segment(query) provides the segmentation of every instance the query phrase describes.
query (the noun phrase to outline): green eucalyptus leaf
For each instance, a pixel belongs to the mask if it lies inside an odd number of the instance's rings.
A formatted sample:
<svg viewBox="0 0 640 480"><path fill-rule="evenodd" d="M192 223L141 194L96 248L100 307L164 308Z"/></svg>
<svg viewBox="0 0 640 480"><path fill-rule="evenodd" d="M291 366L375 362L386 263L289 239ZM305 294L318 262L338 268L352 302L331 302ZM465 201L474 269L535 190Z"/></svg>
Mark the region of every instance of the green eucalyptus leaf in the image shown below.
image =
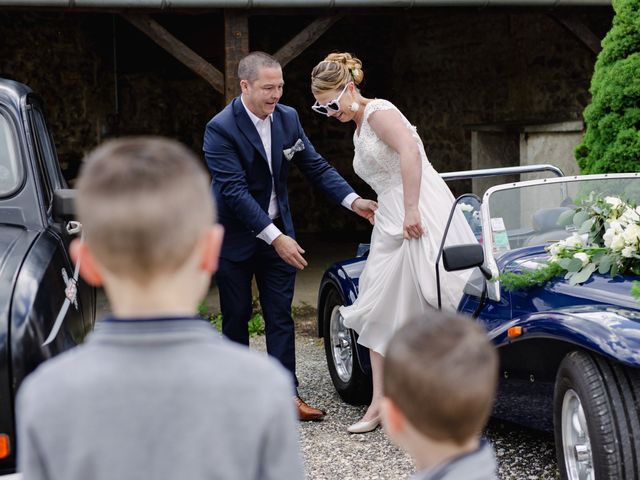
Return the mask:
<svg viewBox="0 0 640 480"><path fill-rule="evenodd" d="M586 282L591 276L595 270L596 266L592 263L589 263L580 271L574 274L568 282L572 285L580 284Z"/></svg>
<svg viewBox="0 0 640 480"><path fill-rule="evenodd" d="M557 222L557 225L564 227L571 225L572 225L573 221L573 218L575 214L575 210L567 210L563 212L562 212L558 218Z"/></svg>
<svg viewBox="0 0 640 480"><path fill-rule="evenodd" d="M582 261L579 259L575 258L571 258L567 268L566 269L570 272L577 272L581 270L582 268Z"/></svg>
<svg viewBox="0 0 640 480"><path fill-rule="evenodd" d="M618 269L619 270L617 262L613 261L612 264L609 274L611 277L615 277L618 273Z"/></svg>
<svg viewBox="0 0 640 480"><path fill-rule="evenodd" d="M589 233L591 230L595 222L595 221L594 217L583 222L579 229L578 233L580 234Z"/></svg>
<svg viewBox="0 0 640 480"><path fill-rule="evenodd" d="M602 255L599 262L598 268L598 272L601 274L606 274L611 269L613 262L611 256L607 255Z"/></svg>
<svg viewBox="0 0 640 480"><path fill-rule="evenodd" d="M569 265L572 259L570 258L560 258L556 263L565 270L568 270Z"/></svg>
<svg viewBox="0 0 640 480"><path fill-rule="evenodd" d="M573 223L576 227L580 227L583 223L589 219L589 213L583 210L579 210L574 216L573 219Z"/></svg>

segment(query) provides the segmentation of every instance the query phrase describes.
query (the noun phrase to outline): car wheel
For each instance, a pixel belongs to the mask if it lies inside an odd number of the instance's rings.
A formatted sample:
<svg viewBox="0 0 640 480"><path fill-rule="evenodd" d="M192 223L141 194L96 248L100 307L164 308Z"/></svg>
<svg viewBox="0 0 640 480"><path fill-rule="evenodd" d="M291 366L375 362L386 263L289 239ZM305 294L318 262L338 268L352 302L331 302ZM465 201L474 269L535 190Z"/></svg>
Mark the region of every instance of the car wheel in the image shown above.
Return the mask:
<svg viewBox="0 0 640 480"><path fill-rule="evenodd" d="M323 336L328 367L333 384L340 396L345 402L355 405L369 403L371 396L371 379L361 368L355 354L356 344L356 333L344 325L344 321L339 312L339 308L344 303L336 288L331 288L324 300Z"/></svg>
<svg viewBox="0 0 640 480"><path fill-rule="evenodd" d="M622 366L583 352L574 351L566 356L561 363L557 374L554 395L554 425L557 457L561 478L571 480L618 479L640 479L640 438L637 434L640 430L640 371Z"/></svg>

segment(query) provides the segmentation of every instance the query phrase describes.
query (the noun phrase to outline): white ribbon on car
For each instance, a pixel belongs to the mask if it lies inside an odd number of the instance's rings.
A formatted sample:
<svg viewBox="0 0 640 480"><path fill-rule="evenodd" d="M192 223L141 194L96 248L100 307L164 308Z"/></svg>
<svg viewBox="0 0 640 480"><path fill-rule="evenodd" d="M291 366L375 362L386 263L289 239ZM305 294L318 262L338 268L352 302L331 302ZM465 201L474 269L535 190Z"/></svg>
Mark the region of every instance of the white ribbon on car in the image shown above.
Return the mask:
<svg viewBox="0 0 640 480"><path fill-rule="evenodd" d="M62 274L66 285L65 290L65 299L48 336L42 346L46 346L52 342L56 337L62 325L69 307L73 303L77 309L78 308L77 299L77 285L81 260L79 256L75 266L73 276L69 279L64 268L62 270ZM82 224L76 221L72 221L67 224L66 228L68 235L73 235L82 231ZM81 234L81 241L83 237Z"/></svg>

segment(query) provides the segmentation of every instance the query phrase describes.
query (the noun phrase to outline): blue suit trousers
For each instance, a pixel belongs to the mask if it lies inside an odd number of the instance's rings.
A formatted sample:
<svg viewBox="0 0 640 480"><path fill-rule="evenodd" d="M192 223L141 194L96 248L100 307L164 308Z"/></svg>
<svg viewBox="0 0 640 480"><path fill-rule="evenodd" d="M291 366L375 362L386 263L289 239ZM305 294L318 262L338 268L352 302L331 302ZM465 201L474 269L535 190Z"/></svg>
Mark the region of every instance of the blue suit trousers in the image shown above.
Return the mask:
<svg viewBox="0 0 640 480"><path fill-rule="evenodd" d="M265 324L266 343L268 353L280 361L292 374L297 388L298 382L295 372L295 333L291 310L294 291L296 269L282 260L273 247L259 240L255 253L246 260L237 261L221 258L216 277L220 298L221 309L223 317L223 334L231 340L249 346L248 324L252 313L252 297L251 280L255 277L259 294L259 299Z"/></svg>

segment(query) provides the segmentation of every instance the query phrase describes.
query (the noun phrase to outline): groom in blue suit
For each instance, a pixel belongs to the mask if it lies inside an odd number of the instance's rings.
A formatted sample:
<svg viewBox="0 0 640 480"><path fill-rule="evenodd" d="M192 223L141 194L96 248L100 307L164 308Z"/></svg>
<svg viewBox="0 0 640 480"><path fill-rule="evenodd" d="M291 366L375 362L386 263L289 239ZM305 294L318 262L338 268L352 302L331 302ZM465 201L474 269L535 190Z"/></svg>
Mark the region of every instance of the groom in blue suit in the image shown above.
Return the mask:
<svg viewBox="0 0 640 480"><path fill-rule="evenodd" d="M208 122L204 137L204 155L213 178L212 187L217 203L219 220L226 230L216 277L223 319L223 332L230 340L249 345L248 324L252 311L251 280L255 276L265 324L268 353L278 359L292 374L296 387L294 328L291 312L296 270L301 270L308 264L303 256L305 252L296 241L286 185L290 167L294 164L335 202L372 221L377 203L360 198L332 166L316 152L302 128L297 113L293 108L278 104L284 84L281 66L276 59L262 52L252 52L240 61L238 71L242 93ZM295 399L300 420L321 420L326 413L308 405L296 395Z"/></svg>

